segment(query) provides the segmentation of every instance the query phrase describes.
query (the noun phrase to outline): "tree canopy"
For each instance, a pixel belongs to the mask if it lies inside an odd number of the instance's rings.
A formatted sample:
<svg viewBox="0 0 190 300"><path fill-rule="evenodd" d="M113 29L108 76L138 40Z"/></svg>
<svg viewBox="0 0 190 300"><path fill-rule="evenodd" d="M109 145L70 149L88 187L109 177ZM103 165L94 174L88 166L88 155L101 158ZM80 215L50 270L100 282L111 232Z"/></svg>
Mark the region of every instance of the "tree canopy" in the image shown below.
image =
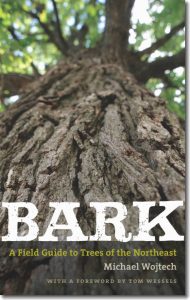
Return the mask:
<svg viewBox="0 0 190 300"><path fill-rule="evenodd" d="M113 14L122 10L125 0L56 0L1 0L0 9L0 36L1 44L0 48L1 98L0 110L4 110L5 104L10 103L10 95L19 95L18 89L23 86L19 84L19 77L16 77L16 88L13 78L18 75L26 83L45 73L48 69L64 57L75 55L84 48L89 48L103 49L103 40L106 36L109 45L109 21L106 17L106 10L112 10ZM129 70L141 84L145 84L157 95L167 99L169 109L177 114L180 118L184 118L185 112L185 101L184 97L185 89L184 69L185 61L184 39L185 13L185 4L183 0L128 0L127 15L123 13L126 22L124 22L126 34L123 44ZM137 11L142 11L142 17L137 16ZM142 10L142 6L147 9ZM121 30L116 27L116 31ZM121 23L122 18L120 13Z"/></svg>

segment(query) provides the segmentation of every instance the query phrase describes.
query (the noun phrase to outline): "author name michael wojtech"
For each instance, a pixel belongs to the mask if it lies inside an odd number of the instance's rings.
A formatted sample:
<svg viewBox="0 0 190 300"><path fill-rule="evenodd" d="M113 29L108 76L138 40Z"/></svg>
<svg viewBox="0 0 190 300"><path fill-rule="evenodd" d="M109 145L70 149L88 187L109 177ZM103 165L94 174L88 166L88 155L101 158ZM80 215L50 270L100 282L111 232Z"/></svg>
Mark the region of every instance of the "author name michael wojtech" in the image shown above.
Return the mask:
<svg viewBox="0 0 190 300"><path fill-rule="evenodd" d="M115 263L104 263L104 270L110 271L108 270L126 271L130 271L147 270L157 272L165 270L168 271L173 271L177 270L177 266L173 263L167 264L167 265L159 263L152 264L148 262L149 263L140 263L138 262L134 264L123 264L122 262L117 264Z"/></svg>

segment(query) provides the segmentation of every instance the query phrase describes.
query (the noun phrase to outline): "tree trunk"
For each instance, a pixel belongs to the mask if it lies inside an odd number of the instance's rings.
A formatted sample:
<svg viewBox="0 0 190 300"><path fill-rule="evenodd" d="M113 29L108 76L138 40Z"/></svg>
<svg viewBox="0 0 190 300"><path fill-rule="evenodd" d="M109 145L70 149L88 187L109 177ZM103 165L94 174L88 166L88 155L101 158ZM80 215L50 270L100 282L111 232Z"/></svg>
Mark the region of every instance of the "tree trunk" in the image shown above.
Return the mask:
<svg viewBox="0 0 190 300"><path fill-rule="evenodd" d="M43 233L52 214L49 208L49 202L60 201L80 202L81 207L76 212L79 223L85 234L94 233L94 212L89 206L90 201L114 201L124 203L129 209L134 201L163 201L184 199L184 150L181 139L183 133L176 117L167 111L164 100L156 97L135 81L132 75L125 72L117 64L103 64L99 58L85 58L63 61L32 85L30 90L15 104L2 114L0 122L0 160L0 200L8 202L23 201L35 203L39 211L37 222ZM30 242L10 243L1 242L1 260L0 269L1 293L6 294L102 294L106 295L113 294L133 295L142 294L184 294L184 247L182 242L131 242L127 243L111 242L60 242L54 243ZM117 285L116 278L150 278L150 273L119 271L103 271L103 263L109 258L101 257L32 257L8 257L8 251L13 247L25 247L29 249L37 247L75 249L83 248L96 250L116 248L131 249L136 248L177 249L177 257L140 257L141 261L169 263L174 260L179 269L166 275L163 270L159 274L159 278L177 279L177 284L126 284ZM114 280L114 283L90 284L47 284L47 278L100 278ZM184 234L184 213L181 209L172 214L170 220L180 234ZM138 226L136 209L130 209L126 229L134 233ZM1 237L7 233L7 211L1 209ZM111 257L108 262L136 263L137 257ZM108 226L107 233L114 236L113 228ZM161 229L156 227L155 232L159 233ZM25 230L24 224L18 230Z"/></svg>

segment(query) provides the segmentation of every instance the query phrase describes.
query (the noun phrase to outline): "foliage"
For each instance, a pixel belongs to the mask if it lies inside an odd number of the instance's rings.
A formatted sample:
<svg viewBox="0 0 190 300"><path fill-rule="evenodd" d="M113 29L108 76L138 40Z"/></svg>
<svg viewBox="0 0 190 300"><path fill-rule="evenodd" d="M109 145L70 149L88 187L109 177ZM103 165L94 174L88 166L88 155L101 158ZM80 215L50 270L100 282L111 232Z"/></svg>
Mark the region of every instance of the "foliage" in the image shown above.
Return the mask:
<svg viewBox="0 0 190 300"><path fill-rule="evenodd" d="M133 23L133 28L136 33L136 40L133 47L137 50L142 50L144 49L143 45L148 37L152 40L152 43L166 34L171 30L171 28L179 24L185 19L185 4L183 0L149 0L149 6L148 13L150 18L146 24L138 21ZM185 73L182 68L178 68L171 72L166 71L165 73L167 82L163 82L162 86L160 83L161 81L157 79L150 79L146 86L158 95L158 94L168 100L168 108L175 113L181 118L185 118ZM153 61L158 57L163 57L167 55L171 56L179 52L183 48L185 43L184 40L185 39L184 34L185 34L184 29L182 29L170 39L161 47L150 55L144 56L144 60ZM168 82L170 82L170 86L168 86Z"/></svg>
<svg viewBox="0 0 190 300"><path fill-rule="evenodd" d="M55 21L55 13L52 0L1 0L0 9L0 33L1 45L0 49L1 73L6 73L15 72L28 74L32 74L36 68L42 74L59 60L61 59L62 54L51 41L40 25L38 20L32 17L28 12L33 12L37 13L41 22L47 24L51 30L54 30ZM80 33L85 25L88 30L84 38L84 43L86 47L94 47L101 38L105 23L105 0L56 0L62 31L65 38L71 39L76 47L76 52L80 42ZM130 47L137 51L141 51L147 47L147 43L152 43L166 34L175 26L184 20L185 10L184 0L148 0L148 5L147 10L149 17L145 23L135 17L135 9L132 19L132 28L130 32L135 38L130 40ZM166 72L165 81L153 78L148 81L147 86L158 94L158 90L160 90L160 94L168 100L168 107L180 117L184 117L184 73L177 69L170 72ZM184 46L184 29L180 30L162 46L151 54L143 55L143 60L148 61L154 61L156 58L168 55L171 56L179 52ZM141 9L142 0L136 0L136 4L137 9Z"/></svg>
<svg viewBox="0 0 190 300"><path fill-rule="evenodd" d="M3 112L5 110L5 106L4 105L0 103L0 112Z"/></svg>

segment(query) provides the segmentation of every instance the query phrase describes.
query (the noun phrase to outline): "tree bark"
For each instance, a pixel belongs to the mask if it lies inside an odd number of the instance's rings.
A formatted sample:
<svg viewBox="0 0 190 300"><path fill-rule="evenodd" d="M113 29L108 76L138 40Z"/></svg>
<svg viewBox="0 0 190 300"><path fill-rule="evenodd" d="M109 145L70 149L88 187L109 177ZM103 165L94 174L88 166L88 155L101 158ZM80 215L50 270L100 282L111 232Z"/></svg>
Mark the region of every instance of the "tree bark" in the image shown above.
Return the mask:
<svg viewBox="0 0 190 300"><path fill-rule="evenodd" d="M106 0L106 22L104 38L103 56L106 61L116 61L122 65L126 64L126 58L125 51L127 50L129 34L131 15L131 13L135 0L120 0L116 1L112 0Z"/></svg>
<svg viewBox="0 0 190 300"><path fill-rule="evenodd" d="M132 75L124 71L116 64L103 64L98 57L90 58L63 61L33 84L32 88L16 103L1 115L0 124L0 188L0 201L25 201L34 203L40 212L36 220L43 233L51 216L48 207L50 201L65 201L80 202L81 207L77 212L77 218L85 234L94 233L94 212L89 206L90 201L117 201L131 207L133 201L164 201L184 199L184 160L183 133L176 117L168 112L163 99L157 98L134 80ZM76 285L68 284L57 286L47 284L46 278L92 278L102 278L117 279L119 273L113 271L107 272L103 270L104 258L76 257L64 259L59 257L8 257L7 251L12 247L10 243L2 243L0 270L1 292L5 294L92 294L125 294L181 294L184 290L184 256L182 244L170 242L166 245L160 242L153 243L141 242L123 244L114 242L71 243L63 242L55 244L47 243L46 247L76 248L107 249L120 247L125 249L155 247L159 249L175 247L179 253L175 260L179 267L178 271L170 273L170 278L177 278L179 284L163 285L140 285L136 288L132 285L103 284L99 285L80 284ZM179 234L184 234L184 211L178 210L170 218ZM137 212L132 209L127 224L128 231L135 232L137 226ZM0 221L1 225L1 236L7 233L7 213L1 209ZM155 257L148 260L166 263L168 258ZM26 243L26 248L43 247L37 243ZM135 258L124 258L124 262L133 263ZM108 226L107 233L113 235L113 228ZM121 278L127 278L126 272L121 271ZM139 270L139 278L147 277ZM138 276L135 272L130 274L131 278ZM163 270L159 278L166 277ZM24 224L18 230L25 230ZM110 258L112 262L119 258ZM156 234L161 231L157 227Z"/></svg>

